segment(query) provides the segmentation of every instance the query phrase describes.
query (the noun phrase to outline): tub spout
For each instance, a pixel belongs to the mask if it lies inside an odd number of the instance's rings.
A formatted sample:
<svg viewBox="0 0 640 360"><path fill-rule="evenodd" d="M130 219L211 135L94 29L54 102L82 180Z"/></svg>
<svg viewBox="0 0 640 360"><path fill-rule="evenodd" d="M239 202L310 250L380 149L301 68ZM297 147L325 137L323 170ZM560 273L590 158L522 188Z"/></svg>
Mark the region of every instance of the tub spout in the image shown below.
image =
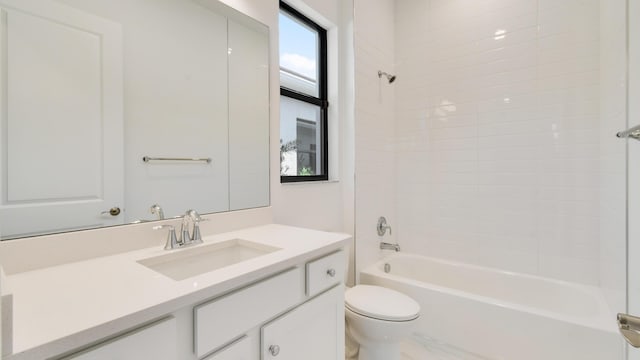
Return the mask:
<svg viewBox="0 0 640 360"><path fill-rule="evenodd" d="M385 250L393 250L397 252L401 251L400 250L400 248L399 244L395 244L383 242L381 242L380 245L380 249Z"/></svg>

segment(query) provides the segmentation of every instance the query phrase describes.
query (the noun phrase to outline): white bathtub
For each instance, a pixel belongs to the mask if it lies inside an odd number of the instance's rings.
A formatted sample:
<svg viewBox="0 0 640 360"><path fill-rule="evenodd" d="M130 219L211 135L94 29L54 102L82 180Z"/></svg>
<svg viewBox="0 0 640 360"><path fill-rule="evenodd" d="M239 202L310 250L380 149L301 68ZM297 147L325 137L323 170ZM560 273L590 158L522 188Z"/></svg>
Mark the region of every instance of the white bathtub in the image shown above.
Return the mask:
<svg viewBox="0 0 640 360"><path fill-rule="evenodd" d="M490 359L504 360L621 360L623 351L623 342L616 329L615 315L610 312L598 288L533 276L414 255L397 253L363 270L360 274L360 283L379 285L398 290L416 299L422 305L417 334L446 343ZM384 273L385 264L390 264L390 273Z"/></svg>

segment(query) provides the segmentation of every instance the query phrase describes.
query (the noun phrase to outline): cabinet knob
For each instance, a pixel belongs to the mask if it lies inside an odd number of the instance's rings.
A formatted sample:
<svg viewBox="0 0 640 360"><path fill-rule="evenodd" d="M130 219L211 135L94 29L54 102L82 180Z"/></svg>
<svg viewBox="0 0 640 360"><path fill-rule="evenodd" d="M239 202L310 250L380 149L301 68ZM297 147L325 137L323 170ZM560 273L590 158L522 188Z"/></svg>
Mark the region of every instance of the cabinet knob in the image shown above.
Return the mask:
<svg viewBox="0 0 640 360"><path fill-rule="evenodd" d="M280 347L277 345L271 345L268 349L270 353L272 356L276 356L278 355L280 351Z"/></svg>
<svg viewBox="0 0 640 360"><path fill-rule="evenodd" d="M332 268L327 270L327 275L329 275L331 277L335 277L336 273L335 269Z"/></svg>

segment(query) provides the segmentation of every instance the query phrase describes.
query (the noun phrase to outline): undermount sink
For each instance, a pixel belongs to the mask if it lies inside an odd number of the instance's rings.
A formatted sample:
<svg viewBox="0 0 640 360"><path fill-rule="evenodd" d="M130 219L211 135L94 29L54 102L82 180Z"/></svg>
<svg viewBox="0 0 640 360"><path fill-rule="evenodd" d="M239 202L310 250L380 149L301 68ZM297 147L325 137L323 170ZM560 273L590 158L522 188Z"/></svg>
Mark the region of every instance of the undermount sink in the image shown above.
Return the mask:
<svg viewBox="0 0 640 360"><path fill-rule="evenodd" d="M211 271L235 264L280 250L280 248L270 246L241 239L233 239L217 243L179 250L177 252L136 261L138 263L166 276L175 280L182 280Z"/></svg>

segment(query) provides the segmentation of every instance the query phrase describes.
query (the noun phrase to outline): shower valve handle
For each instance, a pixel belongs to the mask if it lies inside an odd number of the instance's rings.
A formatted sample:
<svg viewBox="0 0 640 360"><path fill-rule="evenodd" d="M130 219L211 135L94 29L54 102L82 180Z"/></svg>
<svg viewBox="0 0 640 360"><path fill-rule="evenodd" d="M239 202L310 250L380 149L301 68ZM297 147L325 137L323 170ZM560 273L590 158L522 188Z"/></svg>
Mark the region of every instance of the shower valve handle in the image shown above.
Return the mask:
<svg viewBox="0 0 640 360"><path fill-rule="evenodd" d="M389 235L392 235L392 231L391 226L390 227L387 223L386 217L382 216L378 219L377 226L377 232L379 236L384 236L387 230L389 230Z"/></svg>

